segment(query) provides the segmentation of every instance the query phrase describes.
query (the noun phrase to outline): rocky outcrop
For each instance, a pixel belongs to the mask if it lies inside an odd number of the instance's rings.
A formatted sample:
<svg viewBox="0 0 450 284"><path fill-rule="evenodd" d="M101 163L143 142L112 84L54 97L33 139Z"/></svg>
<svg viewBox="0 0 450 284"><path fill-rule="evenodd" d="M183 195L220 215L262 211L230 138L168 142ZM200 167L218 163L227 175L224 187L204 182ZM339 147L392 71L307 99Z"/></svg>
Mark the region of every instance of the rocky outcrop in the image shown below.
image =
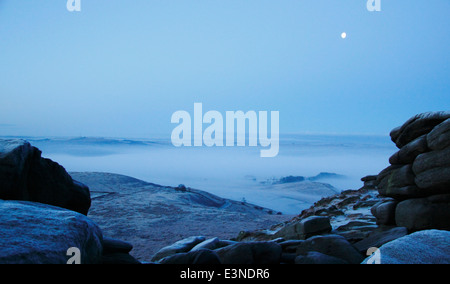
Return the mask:
<svg viewBox="0 0 450 284"><path fill-rule="evenodd" d="M249 232L241 232L233 244L215 239L208 242L209 253L215 255L221 263L285 263L310 264L379 263L450 263L449 232L442 230L450 230L450 112L435 112L416 115L404 124L391 132L391 138L400 149L389 158L391 165L376 175L362 178L364 185L361 189L345 191L337 195L324 198L291 220L268 229ZM265 252L256 254L255 244ZM219 248L218 243L227 245ZM183 253L190 254L194 252L187 251ZM366 255L372 255L363 261Z"/></svg>
<svg viewBox="0 0 450 284"><path fill-rule="evenodd" d="M84 185L72 179L62 166L48 159L42 158L40 150L32 146L24 140L15 139L13 140L0 140L0 199L7 200L19 200L39 202L64 208L78 212L82 214L87 215L91 202L89 189Z"/></svg>
<svg viewBox="0 0 450 284"><path fill-rule="evenodd" d="M372 263L450 263L449 225L450 215L450 112L436 112L417 115L391 132L391 138L400 149L388 159L391 165L376 175L362 178L364 185L360 190L348 190L322 199L290 220L265 229L254 231L242 231L236 238L224 239L217 237L195 236L182 239L149 255L151 263L166 264L340 264ZM0 238L9 241L0 245L0 263L65 263L68 259L67 250L71 247L80 248L83 263L141 263L129 254L133 247L130 243L104 237L97 225L83 215L60 207L87 213L89 189L70 178L62 167L52 161L41 158L41 152L22 140L7 140L0 142L0 198L30 200L55 205L59 207L24 201L0 201ZM183 186L172 189L184 199L187 194L203 198L192 199L217 210L230 207L233 203L201 194ZM141 205L126 210L148 206L150 199L142 198L153 191L155 197L172 192L167 188L141 183L145 190L134 191L125 200L138 199ZM116 189L98 195L103 199L119 197ZM115 207L110 214L117 214L116 210L129 211ZM202 207L198 214L205 214L206 208ZM186 227L186 222L172 224ZM133 188L138 183L133 179ZM129 207L126 201L121 206ZM119 231L128 229L121 226Z"/></svg>
<svg viewBox="0 0 450 284"><path fill-rule="evenodd" d="M438 112L429 112L415 115L408 120L402 125L392 130L390 134L391 140L395 143L398 148L402 148L406 145L422 135L430 133L435 127L444 121L450 118L450 111L440 111Z"/></svg>
<svg viewBox="0 0 450 284"><path fill-rule="evenodd" d="M65 264L71 261L71 257L75 257L72 261L84 264L101 263L102 255L102 233L99 227L87 217L79 213L62 208L39 203L24 201L6 201L0 200L0 263L5 264Z"/></svg>
<svg viewBox="0 0 450 284"><path fill-rule="evenodd" d="M375 184L381 196L393 198L390 202L377 204L373 210L379 224L394 224L407 227L410 232L426 229L450 229L450 204L449 200L450 188L450 112L430 112L417 115L411 118L401 126L391 131L391 139L399 147L399 151L393 154L389 160L391 165L379 173Z"/></svg>
<svg viewBox="0 0 450 284"><path fill-rule="evenodd" d="M122 241L104 237L99 226L86 216L91 204L90 192L88 187L83 184L72 179L62 166L50 160L41 157L41 151L22 139L0 140L0 263L25 263L29 264L46 263L56 264L73 263L140 263L128 253L132 250L132 245Z"/></svg>
<svg viewBox="0 0 450 284"><path fill-rule="evenodd" d="M243 231L233 240L222 240L218 238L205 239L197 236L185 239L160 250L152 259L157 263L179 263L183 260L185 264L192 264L209 259L215 263L219 262L223 264L253 264L302 263L339 264L359 263L364 259L367 249L373 245L381 245L406 234L406 228L398 228L394 230L390 227L379 228L370 211L372 206L381 200L374 189L363 188L359 190L350 190L334 196L324 198L298 216L286 223L279 224L271 228L257 231ZM160 260L161 252L171 252ZM198 258L198 250L203 251L202 258ZM368 182L374 180L374 178L368 178ZM193 247L193 242L198 244Z"/></svg>

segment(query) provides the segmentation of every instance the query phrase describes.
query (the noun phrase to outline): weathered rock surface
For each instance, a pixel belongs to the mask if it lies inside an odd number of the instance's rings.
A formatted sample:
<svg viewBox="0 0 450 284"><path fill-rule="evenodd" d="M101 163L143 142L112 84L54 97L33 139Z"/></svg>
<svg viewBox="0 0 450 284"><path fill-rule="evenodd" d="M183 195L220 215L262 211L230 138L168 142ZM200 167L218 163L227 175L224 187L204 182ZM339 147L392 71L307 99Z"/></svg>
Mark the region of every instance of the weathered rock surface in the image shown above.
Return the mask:
<svg viewBox="0 0 450 284"><path fill-rule="evenodd" d="M413 170L416 175L432 169L439 168L445 168L449 167L450 163L450 148L446 148L442 150L436 150L421 154L415 160L413 164Z"/></svg>
<svg viewBox="0 0 450 284"><path fill-rule="evenodd" d="M433 150L441 150L445 148L450 147L450 119L448 119L438 125L431 131L427 134L427 143L429 148Z"/></svg>
<svg viewBox="0 0 450 284"><path fill-rule="evenodd" d="M310 252L313 251L317 252L343 260L348 263L352 264L356 264L361 262L364 258L360 252L353 246L343 237L338 235L323 235L312 237L306 240L297 247L296 255L306 255Z"/></svg>
<svg viewBox="0 0 450 284"><path fill-rule="evenodd" d="M384 225L395 225L395 210L398 203L398 201L394 200L385 200L387 201L382 201L374 205L371 209L372 214L376 217L377 221L377 224Z"/></svg>
<svg viewBox="0 0 450 284"><path fill-rule="evenodd" d="M71 254L67 255L69 248L73 247L79 249L80 253L80 263L101 263L102 255L102 233L99 227L87 217L79 213L58 207L33 202L23 201L6 201L0 200L0 263L13 264L66 264L72 256Z"/></svg>
<svg viewBox="0 0 450 284"><path fill-rule="evenodd" d="M21 200L38 202L61 207L87 215L91 202L89 189L84 185L73 180L63 167L53 161L41 157L41 151L34 147L24 140L14 139L8 140L0 139L0 198L6 200Z"/></svg>
<svg viewBox="0 0 450 284"><path fill-rule="evenodd" d="M391 139L401 149L390 158L391 165L379 173L376 183L380 195L394 198L399 203L395 209L395 223L399 226L403 226L412 231L428 229L443 229L450 228L450 218L448 218L448 202L443 195L450 194L450 111L442 111L419 114L411 118L401 126L391 131ZM377 218L379 224L393 224L392 215L395 206L391 203L373 209L373 213Z"/></svg>
<svg viewBox="0 0 450 284"><path fill-rule="evenodd" d="M211 265L222 264L216 252L208 249L198 249L200 250L191 251L184 253L178 253L164 258L159 261L160 264L193 264L191 265L200 264L206 264Z"/></svg>
<svg viewBox="0 0 450 284"><path fill-rule="evenodd" d="M390 170L380 182L378 186L380 195L383 195L392 197L403 198L408 197L413 194L417 194L418 191L415 188L415 176L412 169L412 165L406 165Z"/></svg>
<svg viewBox="0 0 450 284"><path fill-rule="evenodd" d="M287 240L292 239L306 239L310 237L318 234L329 233L332 229L329 218L324 216L312 216L305 218L294 224L291 224L283 228L276 233L274 237L281 237Z"/></svg>
<svg viewBox="0 0 450 284"><path fill-rule="evenodd" d="M414 231L428 229L439 229L450 230L450 194L445 194L443 195L435 195L425 198L409 199L401 202L397 205L395 214L396 214L395 218L397 226L406 227L410 231Z"/></svg>
<svg viewBox="0 0 450 284"><path fill-rule="evenodd" d="M423 230L397 239L381 246L378 253L379 263L384 264L450 264L450 231L434 230ZM363 264L372 263L374 255L367 258L362 262Z"/></svg>
<svg viewBox="0 0 450 284"><path fill-rule="evenodd" d="M180 253L188 252L198 244L206 240L207 239L203 236L193 236L179 241L169 246L165 247L160 250L153 256L151 260L153 261L157 261L165 257Z"/></svg>
<svg viewBox="0 0 450 284"><path fill-rule="evenodd" d="M393 142L400 148L422 135L427 134L436 126L442 122L450 118L450 111L440 111L438 112L429 112L415 115L405 122L402 126L398 127L391 131L390 135Z"/></svg>
<svg viewBox="0 0 450 284"><path fill-rule="evenodd" d="M389 162L393 165L400 165L409 164L413 162L417 156L430 150L427 143L427 135L423 135L418 138L407 144L403 147L397 152L390 157Z"/></svg>
<svg viewBox="0 0 450 284"><path fill-rule="evenodd" d="M366 238L354 244L354 247L361 253L365 255L370 248L374 247L378 248L387 243L396 239L407 235L409 233L405 227L394 227L386 230L375 231Z"/></svg>

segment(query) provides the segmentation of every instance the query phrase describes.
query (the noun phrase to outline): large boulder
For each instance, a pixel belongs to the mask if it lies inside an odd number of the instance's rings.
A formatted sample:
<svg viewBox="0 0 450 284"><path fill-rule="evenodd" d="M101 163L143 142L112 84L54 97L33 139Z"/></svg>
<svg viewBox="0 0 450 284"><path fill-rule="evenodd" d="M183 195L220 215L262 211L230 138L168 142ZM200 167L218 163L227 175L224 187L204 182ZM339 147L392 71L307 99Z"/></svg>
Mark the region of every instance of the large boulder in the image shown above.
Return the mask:
<svg viewBox="0 0 450 284"><path fill-rule="evenodd" d="M441 195L434 195L429 197L423 198L409 199L401 202L397 205L395 213L395 218L397 226L406 227L409 231L413 231L429 229L441 229L450 230L450 194L443 194Z"/></svg>
<svg viewBox="0 0 450 284"><path fill-rule="evenodd" d="M416 175L435 168L443 168L450 167L450 147L440 150L431 151L420 155L416 158L413 164L413 170Z"/></svg>
<svg viewBox="0 0 450 284"><path fill-rule="evenodd" d="M430 132L436 126L446 120L450 118L450 111L441 111L439 112L430 112L418 114L412 117L406 122L403 125L392 130L390 134L392 141L396 144L398 148L401 148L412 141L421 136Z"/></svg>
<svg viewBox="0 0 450 284"><path fill-rule="evenodd" d="M293 224L288 225L277 232L274 236L274 238L282 237L282 238L287 240L294 239L300 239L298 240L306 239L312 236L325 233L329 233L332 229L329 218L325 216L310 216L299 221Z"/></svg>
<svg viewBox="0 0 450 284"><path fill-rule="evenodd" d="M0 140L0 198L6 200L21 200L38 202L61 207L87 215L89 209L91 204L90 193L88 187L78 182L74 181L62 166L48 159L42 158L40 150L32 146L26 141L18 139L9 139L7 140Z"/></svg>
<svg viewBox="0 0 450 284"><path fill-rule="evenodd" d="M441 150L437 150L422 154L417 157L413 164L413 170L416 176L415 182L419 188L425 189L431 193L429 194L446 193L450 193L450 147Z"/></svg>
<svg viewBox="0 0 450 284"><path fill-rule="evenodd" d="M365 264L375 263L386 264L450 264L450 231L434 230L423 230L397 239L381 246L375 254L365 259L362 263ZM378 258L377 263L374 259L374 257Z"/></svg>
<svg viewBox="0 0 450 284"><path fill-rule="evenodd" d="M407 228L403 227L393 227L393 228L382 230L378 230L373 232L366 238L360 241L355 243L354 246L362 254L366 255L370 248L375 247L377 248L382 246L384 244L404 236L408 234Z"/></svg>
<svg viewBox="0 0 450 284"><path fill-rule="evenodd" d="M6 201L0 200L0 263L5 264L65 264L73 257L77 257L76 253L79 252L79 259L81 264L100 263L102 258L102 233L98 226L87 217L74 211L44 204L25 201Z"/></svg>
<svg viewBox="0 0 450 284"><path fill-rule="evenodd" d="M317 252L340 259L341 259L350 264L355 264L359 263L364 259L363 255L342 236L330 234L331 235L325 235L315 236L308 239L301 243L297 247L296 254L306 256L309 252L313 251Z"/></svg>
<svg viewBox="0 0 450 284"><path fill-rule="evenodd" d="M400 199L404 199L414 197L419 197L424 196L424 193L416 186L415 181L415 175L412 169L412 165L410 163L409 165L397 166L391 166L381 172L380 179L378 186L378 190L381 195Z"/></svg>
<svg viewBox="0 0 450 284"><path fill-rule="evenodd" d="M371 209L371 211L372 215L376 217L377 221L376 223L380 225L395 225L395 210L398 203L398 201L394 200L384 200L386 201L381 201L374 205Z"/></svg>

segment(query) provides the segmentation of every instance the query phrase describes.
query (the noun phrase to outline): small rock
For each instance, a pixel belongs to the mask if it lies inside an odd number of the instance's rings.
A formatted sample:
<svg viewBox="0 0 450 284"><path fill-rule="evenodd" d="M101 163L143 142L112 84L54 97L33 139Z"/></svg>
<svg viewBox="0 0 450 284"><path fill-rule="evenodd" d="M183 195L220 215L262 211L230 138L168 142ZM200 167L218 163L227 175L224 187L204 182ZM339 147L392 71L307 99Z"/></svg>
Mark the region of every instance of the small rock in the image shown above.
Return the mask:
<svg viewBox="0 0 450 284"><path fill-rule="evenodd" d="M206 249L213 250L217 248L219 248L220 241L219 238L215 237L204 241L198 244L190 250L193 251L194 251L202 249Z"/></svg>
<svg viewBox="0 0 450 284"><path fill-rule="evenodd" d="M354 221L349 221L347 224L339 226L336 230L337 231L346 231L357 230L362 232L367 231L371 231L378 226L371 222L352 220Z"/></svg>
<svg viewBox="0 0 450 284"><path fill-rule="evenodd" d="M377 179L377 175L367 175L369 176L364 176L366 177L361 178L361 181L365 182L372 181L376 180Z"/></svg>
<svg viewBox="0 0 450 284"><path fill-rule="evenodd" d="M187 190L186 186L184 184L180 184L174 189L184 192L188 191Z"/></svg>
<svg viewBox="0 0 450 284"><path fill-rule="evenodd" d="M118 253L123 253L127 254L128 253L132 250L133 246L131 244L124 241L111 238L107 237L103 237L103 254Z"/></svg>
<svg viewBox="0 0 450 284"><path fill-rule="evenodd" d="M129 254L127 253L111 253L107 254L102 255L102 264L142 264L139 261Z"/></svg>
<svg viewBox="0 0 450 284"><path fill-rule="evenodd" d="M371 209L372 214L376 217L377 221L377 224L382 225L395 225L395 210L398 203L398 201L394 200L390 200L382 202L381 202L373 206Z"/></svg>
<svg viewBox="0 0 450 284"><path fill-rule="evenodd" d="M204 236L193 236L179 241L169 246L165 247L160 250L152 257L151 261L157 261L165 257L178 253L187 252L189 251L198 244L202 242L206 239Z"/></svg>

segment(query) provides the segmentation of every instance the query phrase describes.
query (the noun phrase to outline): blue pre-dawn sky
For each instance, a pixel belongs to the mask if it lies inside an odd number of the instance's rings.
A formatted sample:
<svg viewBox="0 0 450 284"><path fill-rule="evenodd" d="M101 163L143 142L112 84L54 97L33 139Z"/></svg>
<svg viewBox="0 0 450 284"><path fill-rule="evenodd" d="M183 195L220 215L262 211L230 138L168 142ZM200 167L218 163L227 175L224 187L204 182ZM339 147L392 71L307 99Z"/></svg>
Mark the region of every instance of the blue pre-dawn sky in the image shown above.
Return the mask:
<svg viewBox="0 0 450 284"><path fill-rule="evenodd" d="M193 111L194 102L203 102L203 111L216 110L224 114L229 110L275 110L280 112L280 133L385 134L416 113L450 109L450 0L381 0L381 12L368 12L365 0L324 1L317 0L81 0L81 12L68 12L65 0L0 0L0 135L61 136L93 136L149 138L156 134L169 137L174 125L170 123L172 113L179 110ZM345 39L341 38L343 31L348 35Z"/></svg>

